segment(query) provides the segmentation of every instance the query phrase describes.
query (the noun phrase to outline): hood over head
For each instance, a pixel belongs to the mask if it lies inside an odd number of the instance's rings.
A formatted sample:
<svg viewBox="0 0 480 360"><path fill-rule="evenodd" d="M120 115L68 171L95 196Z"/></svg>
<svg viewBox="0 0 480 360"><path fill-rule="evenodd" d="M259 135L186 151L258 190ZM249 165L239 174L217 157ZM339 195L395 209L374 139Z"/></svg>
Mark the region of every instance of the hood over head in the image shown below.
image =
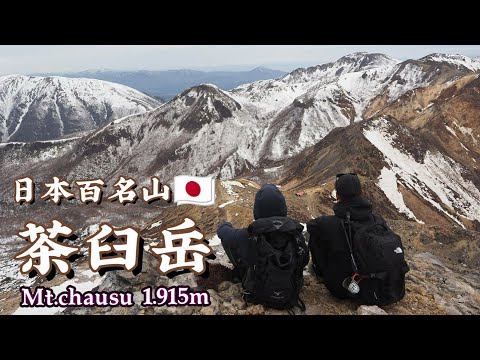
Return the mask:
<svg viewBox="0 0 480 360"><path fill-rule="evenodd" d="M335 185L336 192L339 194L342 199L353 198L361 195L362 192L360 180L357 175L355 175L352 173L345 174L337 175L337 179Z"/></svg>
<svg viewBox="0 0 480 360"><path fill-rule="evenodd" d="M276 216L285 217L287 216L287 207L285 199L283 195L280 191L275 185L271 184L266 184L256 193L253 211L254 219L267 218Z"/></svg>

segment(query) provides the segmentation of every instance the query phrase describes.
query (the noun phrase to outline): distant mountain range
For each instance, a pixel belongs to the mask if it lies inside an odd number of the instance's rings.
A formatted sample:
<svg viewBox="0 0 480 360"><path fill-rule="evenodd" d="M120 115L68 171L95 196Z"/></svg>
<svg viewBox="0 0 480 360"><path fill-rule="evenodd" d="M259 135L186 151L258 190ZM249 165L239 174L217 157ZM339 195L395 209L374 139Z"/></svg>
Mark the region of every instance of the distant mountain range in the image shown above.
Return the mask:
<svg viewBox="0 0 480 360"><path fill-rule="evenodd" d="M201 71L185 69L179 70L157 71L124 71L102 70L90 70L72 73L59 73L37 74L43 76L50 76L54 75L73 78L88 78L102 80L122 84L134 88L160 100L167 101L184 90L193 86L204 84L212 84L226 90L232 89L240 85L260 80L264 80L276 78L285 75L285 72L262 67L258 67L249 71Z"/></svg>

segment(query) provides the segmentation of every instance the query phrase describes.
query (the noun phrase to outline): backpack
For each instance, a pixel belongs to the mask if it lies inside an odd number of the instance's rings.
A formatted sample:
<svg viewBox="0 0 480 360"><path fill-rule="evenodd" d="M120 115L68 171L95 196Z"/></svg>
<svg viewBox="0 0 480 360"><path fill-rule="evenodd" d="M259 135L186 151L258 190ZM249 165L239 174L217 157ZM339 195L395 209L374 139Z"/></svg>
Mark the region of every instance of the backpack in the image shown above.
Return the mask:
<svg viewBox="0 0 480 360"><path fill-rule="evenodd" d="M251 303L260 304L277 309L291 309L296 306L305 311L305 305L299 297L299 293L303 285L303 270L304 266L303 261L305 252L309 253L302 234L301 233L296 235L291 232L285 232L276 231L258 235L251 238L253 245L251 249L251 257L249 261L249 265L242 283L244 290L244 300Z"/></svg>
<svg viewBox="0 0 480 360"><path fill-rule="evenodd" d="M400 237L389 228L382 219L372 215L374 219L373 224L365 225L350 221L350 213L347 211L347 220L341 221L350 253L350 259L354 273L350 282L354 289L353 293L358 292L355 296L364 304L371 305L386 305L394 303L402 299L405 294L405 274L410 270L405 260L403 246ZM349 286L347 278L344 282L344 287ZM355 290L355 283L358 287ZM352 239L352 229L354 234Z"/></svg>

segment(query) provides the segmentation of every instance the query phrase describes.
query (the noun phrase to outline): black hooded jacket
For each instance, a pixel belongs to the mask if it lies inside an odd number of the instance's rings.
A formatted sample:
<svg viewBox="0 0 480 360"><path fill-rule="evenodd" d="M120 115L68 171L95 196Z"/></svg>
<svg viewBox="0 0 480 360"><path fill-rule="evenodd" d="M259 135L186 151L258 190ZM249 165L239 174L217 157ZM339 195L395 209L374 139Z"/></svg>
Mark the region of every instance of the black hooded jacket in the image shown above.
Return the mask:
<svg viewBox="0 0 480 360"><path fill-rule="evenodd" d="M257 234L266 233L275 231L290 232L293 234L302 236L303 226L297 222L287 217L287 208L285 198L275 185L266 184L256 193L253 211L255 221L247 228L239 229L233 228L231 223L225 222L219 225L217 232L218 236L221 240L222 244L226 251L229 251L234 259L234 265L236 266L240 260L248 258L251 253L251 247L253 244L251 237ZM307 251L305 265L308 263L309 255Z"/></svg>
<svg viewBox="0 0 480 360"><path fill-rule="evenodd" d="M309 247L312 255L312 260L316 274L323 277L324 282L328 290L335 296L341 298L345 298L349 297L348 292L342 287L342 283L345 278L353 275L349 251L344 232L341 223L341 219L345 219L347 211L350 211L351 219L366 225L373 223L375 221L372 213L372 206L370 202L362 197L359 196L348 200L343 200L333 206L335 216L323 216L308 222L307 229L310 235ZM383 221L380 216L376 216L377 222L379 219Z"/></svg>

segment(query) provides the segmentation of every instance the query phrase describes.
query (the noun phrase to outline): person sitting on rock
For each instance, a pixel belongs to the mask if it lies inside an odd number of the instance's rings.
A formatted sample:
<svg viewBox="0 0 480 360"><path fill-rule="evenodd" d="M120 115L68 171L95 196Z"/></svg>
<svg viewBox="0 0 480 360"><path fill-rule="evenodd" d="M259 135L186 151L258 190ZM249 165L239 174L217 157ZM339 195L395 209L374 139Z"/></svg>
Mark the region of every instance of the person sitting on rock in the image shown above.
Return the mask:
<svg viewBox="0 0 480 360"><path fill-rule="evenodd" d="M309 254L303 233L303 226L287 216L287 206L284 196L275 185L266 184L256 193L253 211L255 221L246 228L236 229L228 222L224 222L219 225L217 232L226 253L234 268L234 277L241 281L244 289L244 298L247 302L258 303L277 309L289 309L295 306L304 309L303 303L299 297L300 290L303 285L303 268L309 263Z"/></svg>
<svg viewBox="0 0 480 360"><path fill-rule="evenodd" d="M325 285L332 295L341 299L352 297L360 300L363 304L382 305L393 303L403 298L405 292L404 275L408 270L400 237L391 231L382 217L372 213L372 204L362 196L362 190L359 177L355 173L337 174L335 186L337 202L333 207L334 215L330 216L323 216L307 222L307 230L310 236L309 241L309 247L312 257L312 265L313 271L317 276L322 277Z"/></svg>

